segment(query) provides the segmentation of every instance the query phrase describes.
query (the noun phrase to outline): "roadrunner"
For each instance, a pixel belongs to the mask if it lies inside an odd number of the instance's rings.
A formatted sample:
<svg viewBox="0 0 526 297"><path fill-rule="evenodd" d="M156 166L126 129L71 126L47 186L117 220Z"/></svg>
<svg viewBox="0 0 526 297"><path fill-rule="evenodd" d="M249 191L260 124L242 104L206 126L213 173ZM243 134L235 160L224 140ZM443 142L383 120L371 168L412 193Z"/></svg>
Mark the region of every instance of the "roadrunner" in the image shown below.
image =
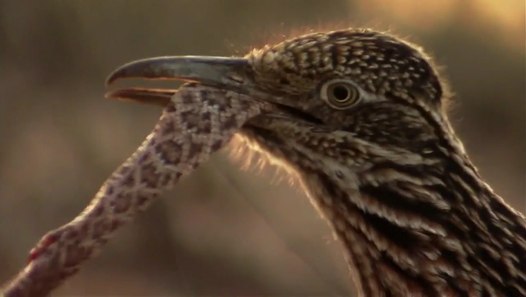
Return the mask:
<svg viewBox="0 0 526 297"><path fill-rule="evenodd" d="M451 98L446 85L429 58L420 48L393 36L367 30L345 30L305 35L254 51L243 58L169 57L148 59L128 64L114 73L110 80L126 77L171 78L195 81L202 84L246 95L257 101L272 103L275 108L248 121L240 131L251 149L260 151L295 172L309 195L327 219L346 250L351 273L358 291L364 296L526 296L526 221L522 215L508 206L481 178L449 123L445 106ZM165 96L156 96L156 91L143 89L120 95L136 100L162 102Z"/></svg>
<svg viewBox="0 0 526 297"><path fill-rule="evenodd" d="M116 70L109 78L108 83L125 78L173 79L191 81L179 91L142 88L131 88L114 91L108 96L165 105L165 112L153 134L131 159L101 188L99 200L113 199L99 211L94 205L68 226L45 236L32 254L32 262L49 263L71 260L67 267L77 265L74 260L92 252L93 238L77 233L98 228L82 228L77 225L91 226L96 217L117 217L117 201L130 201L114 193L123 190L159 194L155 189L177 179L167 168L184 165L182 171L195 167L203 158L194 157L197 151L213 152L223 144L221 137L213 144L206 135L218 136L218 131L238 131L250 148L261 153L298 176L308 195L331 225L338 239L343 243L354 283L360 296L526 296L526 221L523 215L511 208L482 180L448 121L445 107L451 98L446 85L428 56L419 48L394 36L367 30L343 30L305 35L254 51L242 58L203 57L191 56L152 58L129 63ZM43 268L35 268L12 287L10 296L18 296L16 292L31 292L25 285L38 278L45 284L47 277L38 277ZM204 100L202 115L197 116L180 108L197 104L191 101L216 96L227 98L217 105ZM187 143L176 142L171 138L178 128L188 132L188 123L195 123L194 136L187 134ZM57 279L75 272L77 268L55 273ZM219 127L214 126L214 114L220 114ZM67 246L78 252L60 254ZM129 217L128 206L120 212ZM85 242L88 248L74 249ZM175 117L177 126L167 120ZM142 168L136 171L131 165Z"/></svg>

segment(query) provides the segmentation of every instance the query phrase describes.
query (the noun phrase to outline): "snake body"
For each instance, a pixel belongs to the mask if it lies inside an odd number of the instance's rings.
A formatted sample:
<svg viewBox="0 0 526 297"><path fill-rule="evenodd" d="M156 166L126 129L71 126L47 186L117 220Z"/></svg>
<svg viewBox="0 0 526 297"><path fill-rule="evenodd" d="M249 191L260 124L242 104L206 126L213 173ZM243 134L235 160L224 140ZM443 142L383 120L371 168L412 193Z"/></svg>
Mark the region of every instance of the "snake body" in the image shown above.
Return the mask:
<svg viewBox="0 0 526 297"><path fill-rule="evenodd" d="M250 100L245 96L205 86L187 84L175 93L170 102L164 109L156 126L136 151L119 168L114 171L101 187L87 207L72 221L44 235L30 253L28 264L6 287L3 294L7 297L38 296L45 296L67 278L78 271L82 263L97 254L118 228L129 222L141 211L145 210L155 198L175 185L180 178L190 173L213 153L227 144L232 137L246 121L262 112L264 105Z"/></svg>

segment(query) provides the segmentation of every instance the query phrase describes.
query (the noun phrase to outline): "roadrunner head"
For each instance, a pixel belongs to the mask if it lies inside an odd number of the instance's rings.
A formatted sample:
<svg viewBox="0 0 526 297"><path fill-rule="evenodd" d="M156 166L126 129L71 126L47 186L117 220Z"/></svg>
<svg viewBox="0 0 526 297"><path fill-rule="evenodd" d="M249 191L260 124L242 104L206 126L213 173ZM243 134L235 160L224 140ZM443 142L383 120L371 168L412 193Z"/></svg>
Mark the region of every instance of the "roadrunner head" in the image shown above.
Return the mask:
<svg viewBox="0 0 526 297"><path fill-rule="evenodd" d="M287 40L278 44L254 50L243 58L191 57L165 57L143 60L125 65L110 76L109 81L125 77L137 77L190 80L250 95L255 99L274 103L277 108L254 120L253 127L279 132L281 125L290 126L291 121L300 121L306 125L325 129L346 131L354 137L401 145L405 140L409 141L408 146L414 146L418 127L426 121L416 110L408 115L406 109L422 109L441 122L444 115L442 106L444 88L429 58L417 47L390 35L367 30L343 30L331 32L310 34ZM167 103L175 90L127 89L113 92L109 96L162 104Z"/></svg>
<svg viewBox="0 0 526 297"><path fill-rule="evenodd" d="M348 138L379 144L388 151L390 146L395 150L406 150L416 153L432 150L430 140L437 132L432 122L436 122L440 129L449 130L442 102L448 99L447 88L439 78L431 60L419 48L393 36L367 30L345 30L326 33L318 33L301 36L275 45L254 50L246 56L250 67L249 75L251 83L258 89L254 96L275 103L279 112L263 116L248 124L263 129L249 134L263 142L273 136L289 142L298 136L304 142L311 134L314 147L308 151L316 150L316 144L326 159L334 141L350 144ZM322 136L321 131L338 132L333 135L326 134ZM262 133L269 133L262 137L255 136Z"/></svg>

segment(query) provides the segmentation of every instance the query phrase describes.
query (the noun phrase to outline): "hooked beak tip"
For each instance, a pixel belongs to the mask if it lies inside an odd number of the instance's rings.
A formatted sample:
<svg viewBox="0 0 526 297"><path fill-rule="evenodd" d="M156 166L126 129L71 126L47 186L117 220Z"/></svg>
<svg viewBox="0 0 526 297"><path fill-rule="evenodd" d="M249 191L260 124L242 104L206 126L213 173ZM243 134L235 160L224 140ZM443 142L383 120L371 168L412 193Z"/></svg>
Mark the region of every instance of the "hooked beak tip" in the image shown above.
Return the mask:
<svg viewBox="0 0 526 297"><path fill-rule="evenodd" d="M111 85L114 81L118 79L119 75L118 72L115 71L113 72L106 78L105 82L105 86L107 87Z"/></svg>

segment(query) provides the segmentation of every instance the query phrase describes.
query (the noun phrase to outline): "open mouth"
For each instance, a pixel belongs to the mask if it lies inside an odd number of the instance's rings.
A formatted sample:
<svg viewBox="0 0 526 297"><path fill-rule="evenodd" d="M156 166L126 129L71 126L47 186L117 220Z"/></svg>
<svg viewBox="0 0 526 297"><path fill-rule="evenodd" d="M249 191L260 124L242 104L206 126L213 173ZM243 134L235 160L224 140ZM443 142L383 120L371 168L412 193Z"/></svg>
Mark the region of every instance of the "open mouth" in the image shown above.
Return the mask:
<svg viewBox="0 0 526 297"><path fill-rule="evenodd" d="M251 67L246 59L242 58L209 57L189 56L180 56L178 57L161 57L139 60L124 65L116 69L107 79L108 85L118 80L128 78L137 78L161 80L174 80L197 83L202 85L234 92L246 95L257 101L264 101L274 106L272 110L262 115L267 117L299 120L318 125L323 124L321 120L310 114L296 108L280 103L276 96L260 91L253 79ZM105 94L107 98L126 100L162 106L166 106L178 89L167 89L134 87L115 90Z"/></svg>
<svg viewBox="0 0 526 297"><path fill-rule="evenodd" d="M137 87L133 88L117 89L118 90L108 92L105 96L110 99L115 99L127 101L131 101L140 103L157 105L163 107L169 103L172 97L178 90L176 89L164 89L144 88ZM289 106L276 103L273 103L274 111L263 115L262 116L277 118L301 120L316 125L322 125L323 121L310 114ZM250 126L250 121L246 123Z"/></svg>
<svg viewBox="0 0 526 297"><path fill-rule="evenodd" d="M176 89L165 89L147 88L136 87L130 88L119 89L105 93L107 98L127 101L131 101L140 103L157 105L163 107L169 103L172 97L178 90ZM276 103L273 103L274 111L263 115L268 117L301 120L313 124L320 125L324 122L310 114L289 106ZM250 121L246 123L250 126Z"/></svg>

